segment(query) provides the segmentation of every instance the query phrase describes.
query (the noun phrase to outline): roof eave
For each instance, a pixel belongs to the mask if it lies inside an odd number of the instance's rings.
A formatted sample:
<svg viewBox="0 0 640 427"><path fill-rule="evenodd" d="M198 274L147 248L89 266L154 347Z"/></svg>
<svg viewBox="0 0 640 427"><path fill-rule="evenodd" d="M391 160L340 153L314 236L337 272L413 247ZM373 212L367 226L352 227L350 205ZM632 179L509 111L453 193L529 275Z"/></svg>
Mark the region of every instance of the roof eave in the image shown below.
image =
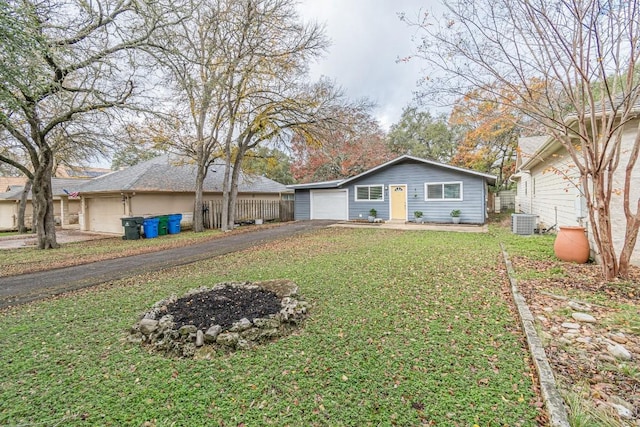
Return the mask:
<svg viewBox="0 0 640 427"><path fill-rule="evenodd" d="M490 183L494 185L498 178L494 175L488 174L459 167L445 164L438 162L420 158L409 155L404 155L397 158L350 178L346 179L343 183L343 185L375 172L379 170L406 160L411 160L430 165L447 169L451 169L460 172L483 177Z"/></svg>
<svg viewBox="0 0 640 427"><path fill-rule="evenodd" d="M554 152L558 150L562 145L560 141L550 136L547 141L525 162L518 168L518 171L522 171L529 170L536 166L544 161L549 154Z"/></svg>

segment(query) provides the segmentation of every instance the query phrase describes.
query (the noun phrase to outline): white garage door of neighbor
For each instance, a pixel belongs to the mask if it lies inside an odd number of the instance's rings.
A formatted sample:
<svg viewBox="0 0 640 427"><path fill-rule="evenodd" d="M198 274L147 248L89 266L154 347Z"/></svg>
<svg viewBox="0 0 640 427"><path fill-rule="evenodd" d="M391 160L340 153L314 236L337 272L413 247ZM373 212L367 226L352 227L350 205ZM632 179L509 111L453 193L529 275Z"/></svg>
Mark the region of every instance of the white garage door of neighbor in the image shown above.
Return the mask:
<svg viewBox="0 0 640 427"><path fill-rule="evenodd" d="M348 195L347 190L324 190L320 191L311 191L311 219L323 219L344 220L348 220Z"/></svg>
<svg viewBox="0 0 640 427"><path fill-rule="evenodd" d="M89 222L90 231L114 233L122 233L122 228L121 217L125 216L123 213L123 205L120 196L116 198L97 198L88 200L89 212L90 217Z"/></svg>

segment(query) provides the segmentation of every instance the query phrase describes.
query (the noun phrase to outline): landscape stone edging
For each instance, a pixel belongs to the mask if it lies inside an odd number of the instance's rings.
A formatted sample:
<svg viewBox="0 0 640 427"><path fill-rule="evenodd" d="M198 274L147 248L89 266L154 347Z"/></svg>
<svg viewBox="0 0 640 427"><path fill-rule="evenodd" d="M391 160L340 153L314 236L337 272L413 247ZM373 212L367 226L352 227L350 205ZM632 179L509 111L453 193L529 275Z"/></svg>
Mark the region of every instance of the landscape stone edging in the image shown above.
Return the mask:
<svg viewBox="0 0 640 427"><path fill-rule="evenodd" d="M280 299L281 309L276 313L270 314L265 317L250 320L246 318L239 319L228 328L223 330L221 326L212 324L205 332L192 325L185 325L176 330L172 315L165 314L166 306L177 301L178 297L174 295L155 303L151 309L142 315L140 319L130 330L128 341L132 343L142 343L161 353L182 357L193 357L197 350L206 346L226 351L243 350L252 348L257 344L285 335L287 331L298 325L306 317L308 304L304 301L299 301L297 284L288 280L271 280L259 282L223 282L211 287L200 287L189 291L180 298L227 287L251 289L260 288L270 291Z"/></svg>
<svg viewBox="0 0 640 427"><path fill-rule="evenodd" d="M524 298L518 289L513 266L503 245L501 244L502 252L510 282L513 299L517 307L532 358L538 374L542 396L548 413L550 418L550 425L554 427L570 427L568 416L563 399L558 391L552 369L547 358L541 341L539 338L535 328L535 322L532 314L528 307Z"/></svg>

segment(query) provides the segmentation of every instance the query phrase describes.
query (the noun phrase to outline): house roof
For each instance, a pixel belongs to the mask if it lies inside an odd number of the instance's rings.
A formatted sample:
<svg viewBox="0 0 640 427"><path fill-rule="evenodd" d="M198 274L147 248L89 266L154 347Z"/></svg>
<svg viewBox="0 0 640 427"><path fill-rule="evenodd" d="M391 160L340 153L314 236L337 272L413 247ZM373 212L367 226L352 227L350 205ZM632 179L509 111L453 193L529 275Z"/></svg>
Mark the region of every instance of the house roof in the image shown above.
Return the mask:
<svg viewBox="0 0 640 427"><path fill-rule="evenodd" d="M66 196L68 191L70 193L78 191L79 187L90 181L86 179L58 178L52 177L52 191L54 197ZM7 200L20 200L24 188L24 184L19 186L11 186L9 191L0 194L0 199ZM28 195L28 199L30 200L32 196L31 190Z"/></svg>
<svg viewBox="0 0 640 427"><path fill-rule="evenodd" d="M290 185L287 187L294 189L336 188L340 188L349 183L400 163L411 161L420 163L432 166L451 170L462 173L481 177L487 180L488 184L495 184L497 177L493 175L455 166L445 164L408 155L404 155L380 165L353 177L340 180L321 182L302 184Z"/></svg>
<svg viewBox="0 0 640 427"><path fill-rule="evenodd" d="M522 157L526 159L529 158L546 142L549 137L546 135L537 135L539 136L522 137L518 139L518 147Z"/></svg>
<svg viewBox="0 0 640 427"><path fill-rule="evenodd" d="M0 194L6 191L10 191L11 187L19 186L23 186L27 180L27 178L23 176L21 177L10 177L0 176Z"/></svg>
<svg viewBox="0 0 640 427"><path fill-rule="evenodd" d="M529 170L545 160L547 156L554 153L562 147L562 143L554 138L550 135L543 136L531 137L531 141L523 141L527 147L527 157L523 156L522 161L518 166L516 174L512 175L514 179L519 179L521 171ZM640 114L640 99L637 99L631 109L632 119L637 119ZM568 127L579 119L576 114L569 114L564 120ZM601 117L603 113L610 113L611 109L594 111L598 115L596 116ZM521 138L519 141L519 146L524 154L524 148L520 145L522 140L526 140L529 138ZM527 145L530 143L537 144L533 151L530 151L532 147ZM534 138L540 138L537 140Z"/></svg>
<svg viewBox="0 0 640 427"><path fill-rule="evenodd" d="M185 159L163 155L124 169L94 178L79 189L80 193L136 191L137 192L195 192L196 166ZM265 177L240 173L238 191L242 193L277 193L288 192L286 186ZM222 192L225 169L225 165L214 165L209 168L203 187L205 192Z"/></svg>

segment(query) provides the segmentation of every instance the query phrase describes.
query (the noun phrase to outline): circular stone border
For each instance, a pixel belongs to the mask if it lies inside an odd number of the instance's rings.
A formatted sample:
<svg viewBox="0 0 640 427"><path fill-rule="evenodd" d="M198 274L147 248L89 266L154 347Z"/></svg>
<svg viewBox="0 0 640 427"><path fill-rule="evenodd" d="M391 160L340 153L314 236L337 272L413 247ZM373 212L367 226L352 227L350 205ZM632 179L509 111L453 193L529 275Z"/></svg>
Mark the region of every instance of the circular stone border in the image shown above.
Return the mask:
<svg viewBox="0 0 640 427"><path fill-rule="evenodd" d="M167 313L167 306L177 301L178 297L173 295L166 299L156 302L150 310L142 315L140 319L130 330L128 337L129 343L139 343L168 356L193 357L200 353L207 353L207 350L221 350L227 352L250 349L258 344L270 341L289 334L306 318L308 303L300 300L297 284L289 280L271 280L256 282L223 282L211 287L202 287L188 291L182 298L226 288L261 289L271 292L279 298L281 309L277 312L263 317L251 319L244 318L239 319L224 330L220 325L212 324L205 331L193 325L185 325L176 329L173 315Z"/></svg>

